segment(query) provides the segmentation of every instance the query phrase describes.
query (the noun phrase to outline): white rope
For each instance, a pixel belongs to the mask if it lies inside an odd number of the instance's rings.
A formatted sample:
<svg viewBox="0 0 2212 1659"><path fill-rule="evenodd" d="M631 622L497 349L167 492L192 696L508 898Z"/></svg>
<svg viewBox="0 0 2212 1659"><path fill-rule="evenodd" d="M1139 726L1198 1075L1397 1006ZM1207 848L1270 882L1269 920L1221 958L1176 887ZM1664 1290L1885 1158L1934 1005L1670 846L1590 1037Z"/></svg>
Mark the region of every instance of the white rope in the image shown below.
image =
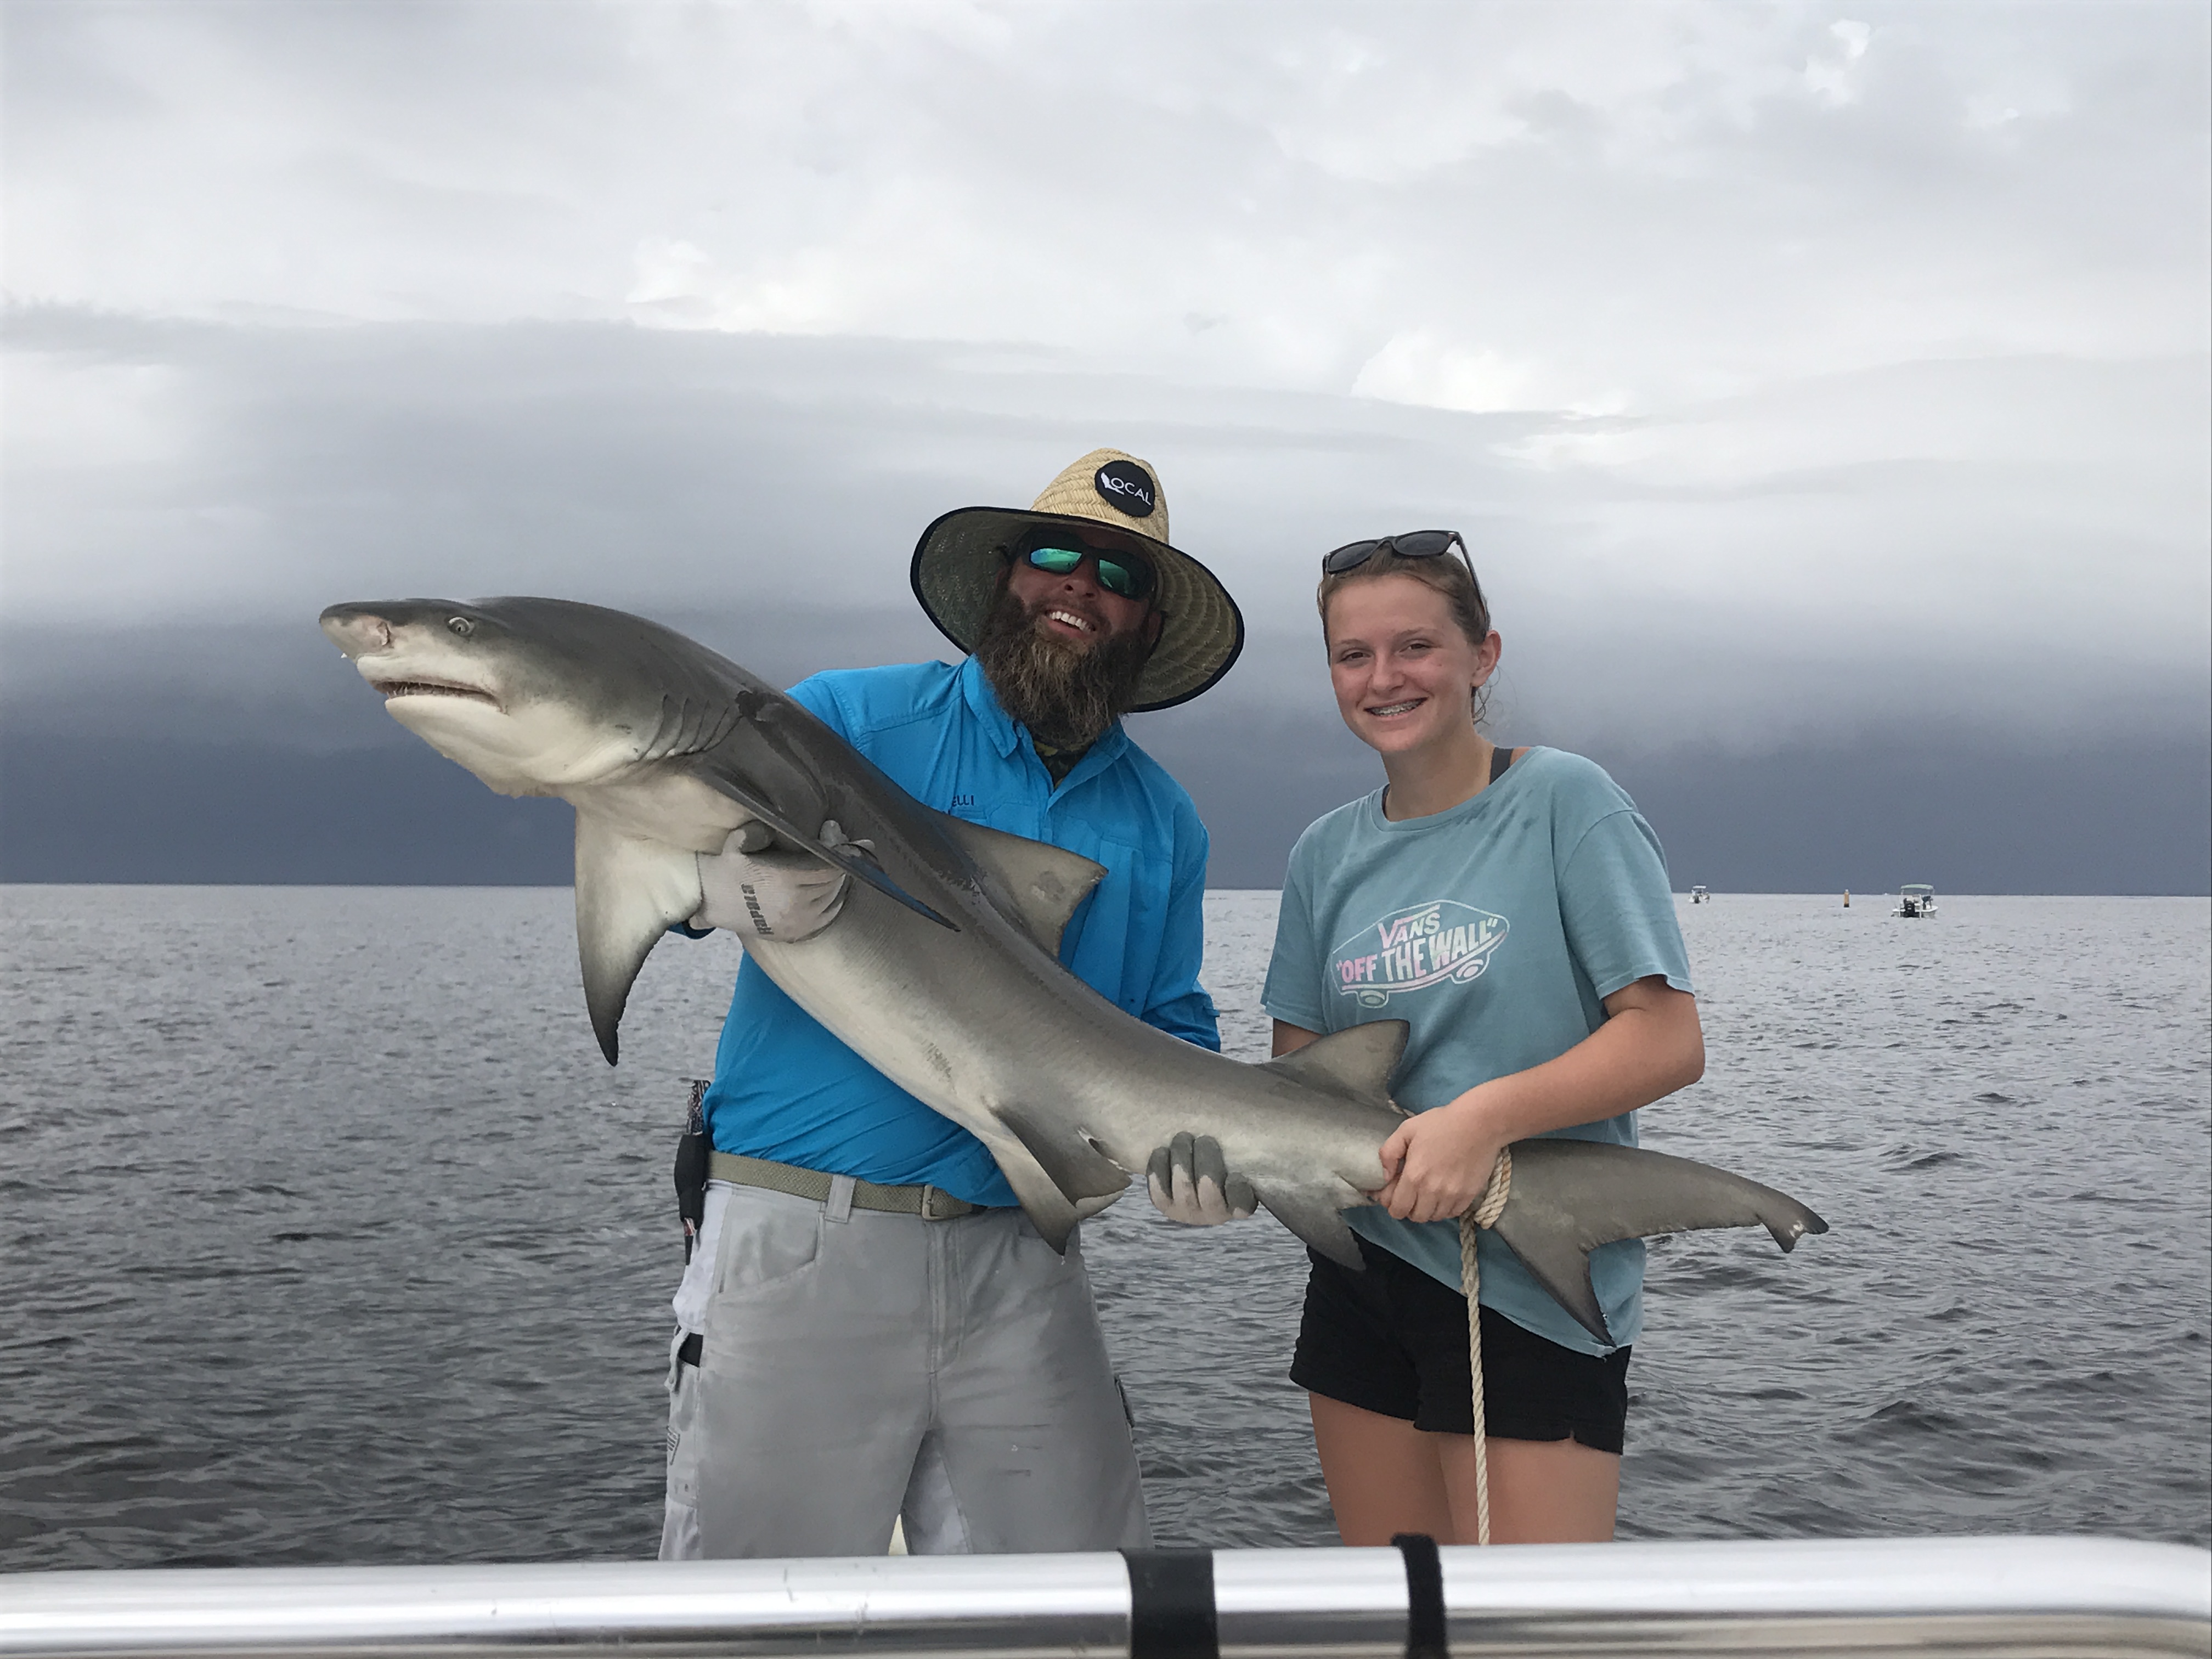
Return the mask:
<svg viewBox="0 0 2212 1659"><path fill-rule="evenodd" d="M1480 1274L1477 1241L1479 1229L1493 1227L1510 1198L1511 1161L1510 1149L1501 1150L1483 1196L1460 1217L1462 1285L1468 1312L1472 1415L1475 1464L1478 1545L1490 1543L1490 1509L1487 1469L1485 1396L1480 1319Z"/></svg>

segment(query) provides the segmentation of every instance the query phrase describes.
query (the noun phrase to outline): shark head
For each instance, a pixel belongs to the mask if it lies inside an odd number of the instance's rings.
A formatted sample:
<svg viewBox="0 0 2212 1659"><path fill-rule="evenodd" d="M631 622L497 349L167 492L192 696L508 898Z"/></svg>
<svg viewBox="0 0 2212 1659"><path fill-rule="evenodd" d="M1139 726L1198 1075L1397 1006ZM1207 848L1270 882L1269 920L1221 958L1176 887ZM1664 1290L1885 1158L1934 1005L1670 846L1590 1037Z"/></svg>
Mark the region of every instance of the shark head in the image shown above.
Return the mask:
<svg viewBox="0 0 2212 1659"><path fill-rule="evenodd" d="M413 599L334 605L322 613L319 625L385 700L388 713L441 752L505 794L545 793L600 780L647 756L664 722L669 685L662 629L635 618L560 600L502 598L474 601Z"/></svg>

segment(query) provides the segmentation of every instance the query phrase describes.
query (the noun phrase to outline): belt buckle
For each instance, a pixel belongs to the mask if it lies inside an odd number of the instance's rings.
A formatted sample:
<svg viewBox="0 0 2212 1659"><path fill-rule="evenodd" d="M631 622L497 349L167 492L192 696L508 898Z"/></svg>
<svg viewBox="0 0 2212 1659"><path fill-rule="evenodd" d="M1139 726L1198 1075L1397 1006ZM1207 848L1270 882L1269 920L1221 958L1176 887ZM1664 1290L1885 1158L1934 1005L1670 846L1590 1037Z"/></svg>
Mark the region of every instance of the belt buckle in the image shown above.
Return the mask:
<svg viewBox="0 0 2212 1659"><path fill-rule="evenodd" d="M926 1182L921 1188L920 1215L925 1221L941 1221L958 1218L969 1212L972 1206Z"/></svg>

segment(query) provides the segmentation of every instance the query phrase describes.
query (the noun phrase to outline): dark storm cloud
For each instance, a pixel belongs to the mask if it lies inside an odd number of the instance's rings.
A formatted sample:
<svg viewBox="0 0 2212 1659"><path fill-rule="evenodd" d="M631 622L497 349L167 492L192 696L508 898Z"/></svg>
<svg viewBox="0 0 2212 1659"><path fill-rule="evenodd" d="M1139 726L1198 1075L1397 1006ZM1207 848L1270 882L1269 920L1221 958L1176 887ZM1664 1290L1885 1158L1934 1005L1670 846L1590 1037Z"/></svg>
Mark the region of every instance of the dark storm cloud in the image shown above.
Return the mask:
<svg viewBox="0 0 2212 1659"><path fill-rule="evenodd" d="M998 3L324 7L18 2L8 9L5 477L0 637L8 769L5 869L54 871L98 844L124 870L213 869L258 834L321 870L389 878L388 835L252 832L254 823L340 822L346 777L448 799L311 628L333 599L535 590L651 611L775 678L942 648L903 597L913 538L950 506L1022 501L1076 453L1111 442L1159 465L1180 542L1224 574L1252 623L1247 658L1215 693L1140 730L1199 789L1231 880L1270 880L1299 817L1366 786L1370 762L1334 723L1310 612L1315 556L1350 537L1441 524L1470 533L1507 639L1500 733L1584 748L1682 810L1686 842L1757 884L1826 884L1825 824L1872 848L1922 821L2032 823L2013 781L2125 750L2139 763L2096 772L2166 852L2109 833L2113 874L2087 855L2082 810L2040 832L2073 883L2202 883L2201 832L2159 789L2195 777L2207 727L2206 18L2198 6L1746 6L1116 8ZM232 827L179 866L88 829L127 819L128 779L161 776ZM1804 854L1792 877L1742 836L1757 823ZM1988 884L2059 881L2026 849ZM1811 811L1828 777L1866 810ZM489 828L481 867L523 869ZM1106 17L1144 53L1097 50Z"/></svg>
<svg viewBox="0 0 2212 1659"><path fill-rule="evenodd" d="M1565 744L1595 755L1645 802L1686 885L1875 890L1914 878L1970 890L2202 890L2205 884L2203 683L2184 652L2128 656L2087 619L2107 597L2085 575L2040 588L2020 564L2015 495L1987 491L1968 462L1848 465L1813 476L1647 477L1618 467L1559 496L1557 464L1510 460L1536 436L1578 444L1650 437L1642 422L1559 427L1346 400L1158 389L1071 371L1038 353L1012 361L915 345L664 335L599 325L282 330L135 322L54 312L19 316L14 348L147 398L169 412L97 423L122 453L99 465L20 466L7 495L11 600L0 636L0 879L561 881L568 867L568 814L545 803L500 800L396 726L312 623L334 598L548 591L647 611L781 682L827 667L932 656L945 647L904 593L912 537L947 505L1018 499L1079 449L1108 435L1161 460L1177 533L1229 577L1255 621L1244 661L1200 702L1134 722L1138 738L1190 785L1214 834L1216 883L1270 886L1307 820L1376 782L1374 761L1336 719L1310 605L1315 553L1345 534L1431 520L1470 526L1510 641L1493 716L1501 738ZM1941 602L1944 570L1879 581L1848 562L1814 613L1647 559L1626 577L1603 556L1607 538L1651 535L1695 550L1741 515L1814 507L1851 527L1842 556L1874 526L1924 519L1943 500L1989 555L1967 574L1996 605L2048 606L2010 659L1971 597ZM2069 408L2115 384L2140 404L2166 381L2141 365L2100 377L2071 365L2057 374ZM76 585L21 599L50 558ZM2049 507L2025 466L2012 481L2035 514ZM2045 371L1998 364L2024 397ZM1755 433L1765 408L1716 413Z"/></svg>
<svg viewBox="0 0 2212 1659"><path fill-rule="evenodd" d="M851 658L854 638L924 655L940 644L922 622L880 629L864 615L902 610L914 538L951 506L1021 501L1084 448L1112 441L1160 465L1177 540L1217 568L1247 609L1255 643L1218 696L1265 708L1320 686L1310 605L1316 557L1339 539L1433 523L1469 531L1509 641L1502 707L1555 741L1604 734L1662 747L1687 730L1743 750L1929 713L2029 741L2106 722L2118 703L2163 727L2202 700L2206 640L2179 597L2203 586L2188 446L2204 434L2200 363L1996 360L1871 372L1709 404L1675 419L1465 414L1337 397L1186 386L1087 372L1042 351L1012 355L907 343L667 333L602 325L379 325L285 330L122 319L50 308L15 317L6 520L8 623L20 634L71 623L304 623L335 599L547 592L725 626L718 642L742 659L772 651L798 670ZM174 639L149 661L178 684L222 683L231 655ZM2002 416L1969 425L1960 407L2001 400Z"/></svg>

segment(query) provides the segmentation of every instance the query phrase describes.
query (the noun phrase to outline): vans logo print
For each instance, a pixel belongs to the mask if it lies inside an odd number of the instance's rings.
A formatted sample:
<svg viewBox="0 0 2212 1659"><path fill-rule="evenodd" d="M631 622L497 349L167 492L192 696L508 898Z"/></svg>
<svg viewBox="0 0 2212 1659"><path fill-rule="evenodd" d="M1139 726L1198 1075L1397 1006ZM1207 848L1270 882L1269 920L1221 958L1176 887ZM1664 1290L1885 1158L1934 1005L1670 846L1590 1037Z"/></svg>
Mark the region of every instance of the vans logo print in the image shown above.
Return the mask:
<svg viewBox="0 0 2212 1659"><path fill-rule="evenodd" d="M1467 983L1483 975L1510 929L1507 918L1454 901L1439 899L1395 912L1340 944L1331 951L1331 969L1339 994L1352 997L1362 1008L1382 1008L1392 996L1448 981Z"/></svg>

